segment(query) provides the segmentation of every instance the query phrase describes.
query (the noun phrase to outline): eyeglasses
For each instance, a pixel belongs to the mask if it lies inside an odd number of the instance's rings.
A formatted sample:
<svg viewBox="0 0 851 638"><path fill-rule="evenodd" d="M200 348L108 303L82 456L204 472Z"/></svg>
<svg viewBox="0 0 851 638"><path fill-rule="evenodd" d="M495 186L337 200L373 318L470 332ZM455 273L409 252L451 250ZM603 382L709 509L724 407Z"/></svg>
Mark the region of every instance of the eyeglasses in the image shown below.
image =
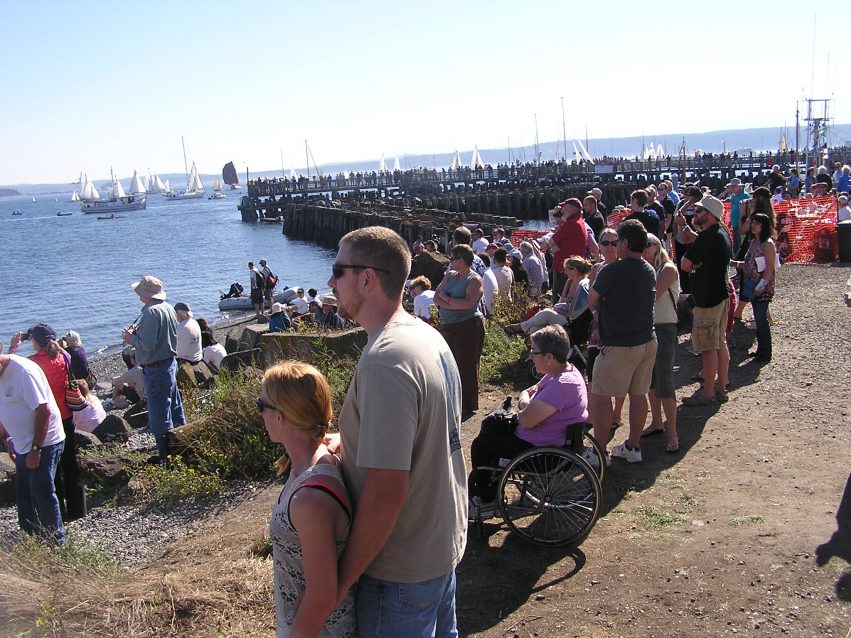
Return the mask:
<svg viewBox="0 0 851 638"><path fill-rule="evenodd" d="M609 241L605 240L601 240L599 243L600 246L607 247L616 247L618 242L618 240L613 240Z"/></svg>
<svg viewBox="0 0 851 638"><path fill-rule="evenodd" d="M529 356L531 357L537 355L543 355L548 354L548 352L542 351L538 351L530 350L529 352Z"/></svg>
<svg viewBox="0 0 851 638"><path fill-rule="evenodd" d="M272 404L266 401L261 395L256 398L256 405L258 409L261 413L267 409L277 411L283 414L281 410Z"/></svg>
<svg viewBox="0 0 851 638"><path fill-rule="evenodd" d="M390 270L369 265L349 264L335 264L332 265L332 273L334 278L337 279L341 278L345 273L346 269L371 269L388 273L390 273Z"/></svg>

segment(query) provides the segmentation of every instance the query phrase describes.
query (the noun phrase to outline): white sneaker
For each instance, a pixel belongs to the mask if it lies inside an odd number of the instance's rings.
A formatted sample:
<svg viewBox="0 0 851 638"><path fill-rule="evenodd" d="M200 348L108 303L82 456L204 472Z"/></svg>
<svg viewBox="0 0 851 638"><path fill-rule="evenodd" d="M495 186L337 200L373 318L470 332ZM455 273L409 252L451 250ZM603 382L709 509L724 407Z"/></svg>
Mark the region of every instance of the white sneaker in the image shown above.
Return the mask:
<svg viewBox="0 0 851 638"><path fill-rule="evenodd" d="M586 447L581 455L584 460L595 470L599 470L599 458L594 449L590 447ZM605 455L606 465L608 468L611 464L611 459L609 455Z"/></svg>
<svg viewBox="0 0 851 638"><path fill-rule="evenodd" d="M624 443L614 446L611 451L612 456L624 459L629 463L642 463L642 454L640 448L631 449L628 447L626 441Z"/></svg>

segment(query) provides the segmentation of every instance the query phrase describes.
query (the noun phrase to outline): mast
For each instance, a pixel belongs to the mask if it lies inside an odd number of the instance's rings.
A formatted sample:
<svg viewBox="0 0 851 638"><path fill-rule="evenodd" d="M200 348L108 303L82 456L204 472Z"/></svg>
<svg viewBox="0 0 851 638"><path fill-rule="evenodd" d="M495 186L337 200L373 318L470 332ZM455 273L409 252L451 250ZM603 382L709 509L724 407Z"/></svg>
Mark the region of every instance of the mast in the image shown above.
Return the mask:
<svg viewBox="0 0 851 638"><path fill-rule="evenodd" d="M565 164L566 162L567 155L566 138L566 129L564 111L564 99L562 95L561 99L562 121L563 146Z"/></svg>
<svg viewBox="0 0 851 638"><path fill-rule="evenodd" d="M281 161L282 173L282 178L286 178L285 172L283 156L283 151L281 147L280 152Z"/></svg>
<svg viewBox="0 0 851 638"><path fill-rule="evenodd" d="M181 141L182 145L185 173L186 178L187 190L189 187L189 173L186 158L184 138L185 137L181 136Z"/></svg>
<svg viewBox="0 0 851 638"><path fill-rule="evenodd" d="M534 116L535 126L535 165L539 164L540 158L538 130L537 115L535 112Z"/></svg>
<svg viewBox="0 0 851 638"><path fill-rule="evenodd" d="M799 135L800 131L799 112L799 103L800 102L796 101L796 118L795 141L795 163L797 164L799 161Z"/></svg>
<svg viewBox="0 0 851 638"><path fill-rule="evenodd" d="M307 178L309 183L310 175L310 170L309 166L310 166L308 154L308 143L306 138L305 141L305 154L306 158L307 174Z"/></svg>

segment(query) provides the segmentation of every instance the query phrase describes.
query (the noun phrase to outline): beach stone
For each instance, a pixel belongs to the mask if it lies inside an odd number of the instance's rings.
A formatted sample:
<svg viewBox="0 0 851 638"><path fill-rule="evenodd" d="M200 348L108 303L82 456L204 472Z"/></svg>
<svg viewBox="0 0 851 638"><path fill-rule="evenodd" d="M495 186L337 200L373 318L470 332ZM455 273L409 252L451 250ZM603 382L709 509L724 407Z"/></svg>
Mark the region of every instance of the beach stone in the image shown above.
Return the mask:
<svg viewBox="0 0 851 638"><path fill-rule="evenodd" d="M186 363L181 363L177 370L176 377L178 385L181 389L196 387L207 388L214 379L214 375L205 362L202 361L194 364Z"/></svg>
<svg viewBox="0 0 851 638"><path fill-rule="evenodd" d="M134 429L139 429L148 426L147 414L148 416L146 399L141 399L141 400L126 410L123 417L130 427Z"/></svg>
<svg viewBox="0 0 851 638"><path fill-rule="evenodd" d="M130 477L126 468L130 465L131 461L127 456L114 456L97 458L80 457L78 463L86 484L92 486L97 485L111 487L115 487L127 484Z"/></svg>
<svg viewBox="0 0 851 638"><path fill-rule="evenodd" d="M105 444L118 443L126 443L129 439L132 433L130 426L119 416L114 414L110 414L94 429L93 434Z"/></svg>
<svg viewBox="0 0 851 638"><path fill-rule="evenodd" d="M230 329L227 333L224 342L225 348L228 353L234 353L240 350L239 344L243 329L241 326L237 326Z"/></svg>
<svg viewBox="0 0 851 638"><path fill-rule="evenodd" d="M76 449L82 449L94 447L102 445L102 444L98 437L92 433L77 430L74 433L74 440Z"/></svg>
<svg viewBox="0 0 851 638"><path fill-rule="evenodd" d="M10 505L15 503L15 490L14 486L15 464L4 450L0 456L0 505Z"/></svg>
<svg viewBox="0 0 851 638"><path fill-rule="evenodd" d="M242 333L240 337L238 350L241 351L248 350L252 350L258 347L260 337L268 332L268 325L252 324L243 328Z"/></svg>
<svg viewBox="0 0 851 638"><path fill-rule="evenodd" d="M338 357L352 357L357 358L365 347L368 337L362 327L339 331L304 333L300 332L268 333L261 336L259 344L260 354L260 360L264 369L282 360L294 359L311 363L315 362L315 342L319 337L323 340L326 348Z"/></svg>
<svg viewBox="0 0 851 638"><path fill-rule="evenodd" d="M411 279L424 274L432 283L432 287L436 288L438 283L443 280L443 276L449 263L449 259L437 252L432 252L424 251L413 259L409 278Z"/></svg>

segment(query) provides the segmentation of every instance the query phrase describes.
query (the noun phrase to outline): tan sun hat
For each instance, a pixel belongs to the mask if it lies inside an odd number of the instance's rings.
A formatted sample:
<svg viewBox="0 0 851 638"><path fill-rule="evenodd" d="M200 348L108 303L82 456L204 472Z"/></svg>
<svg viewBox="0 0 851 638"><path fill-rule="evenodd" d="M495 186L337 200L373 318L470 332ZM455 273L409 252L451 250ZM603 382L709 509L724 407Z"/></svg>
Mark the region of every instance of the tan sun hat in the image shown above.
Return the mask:
<svg viewBox="0 0 851 638"><path fill-rule="evenodd" d="M148 275L144 275L139 281L131 285L131 289L135 291L140 297L144 296L159 300L166 300L166 293L163 287L162 281L155 277Z"/></svg>

